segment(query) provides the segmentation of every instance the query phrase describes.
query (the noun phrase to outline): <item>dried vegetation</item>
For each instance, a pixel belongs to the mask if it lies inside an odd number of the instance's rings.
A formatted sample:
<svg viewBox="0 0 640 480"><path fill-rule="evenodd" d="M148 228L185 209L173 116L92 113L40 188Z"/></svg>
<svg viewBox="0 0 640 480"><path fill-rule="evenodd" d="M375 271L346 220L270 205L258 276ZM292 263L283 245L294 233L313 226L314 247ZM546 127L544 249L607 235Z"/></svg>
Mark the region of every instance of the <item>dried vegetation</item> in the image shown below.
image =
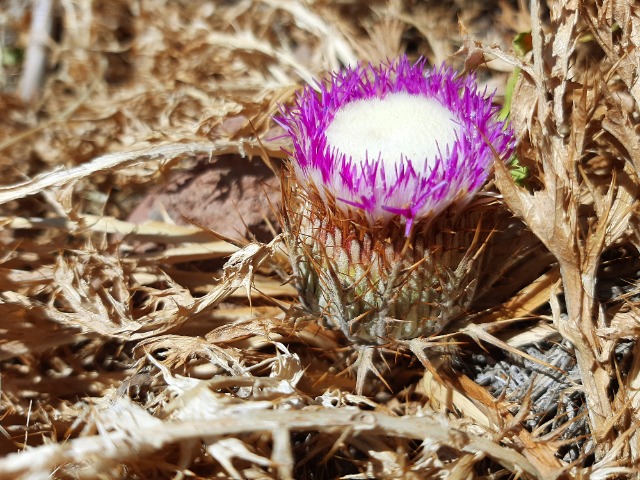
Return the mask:
<svg viewBox="0 0 640 480"><path fill-rule="evenodd" d="M640 358L638 189L640 185L640 8L631 0L499 2L384 2L256 0L183 2L161 0L94 2L19 2L5 2L0 13L2 43L0 154L0 331L1 391L0 478L529 478L634 478L640 461ZM519 137L518 160L531 174L517 184L503 165L497 165L494 191L513 218L508 255L500 244L489 245L493 274L469 312L440 336L377 347L376 355L358 359L376 372L356 389L357 349L303 310L288 282L290 268L275 219L279 201L268 185L255 185L268 238L261 243L251 240L252 225L223 233L229 217L256 214L233 202L224 204L224 217L199 218L198 204L214 204L238 189L248 171L266 166L279 173L286 143L270 118L301 84L357 59L377 61L402 52L478 71L483 83L511 101L511 118ZM189 173L201 168L214 169L217 179L209 191L198 186L188 211L140 210L138 206L165 185L188 189ZM47 21L29 30L36 11L50 16L51 38L41 40ZM43 79L31 62L34 57L46 62Z"/></svg>

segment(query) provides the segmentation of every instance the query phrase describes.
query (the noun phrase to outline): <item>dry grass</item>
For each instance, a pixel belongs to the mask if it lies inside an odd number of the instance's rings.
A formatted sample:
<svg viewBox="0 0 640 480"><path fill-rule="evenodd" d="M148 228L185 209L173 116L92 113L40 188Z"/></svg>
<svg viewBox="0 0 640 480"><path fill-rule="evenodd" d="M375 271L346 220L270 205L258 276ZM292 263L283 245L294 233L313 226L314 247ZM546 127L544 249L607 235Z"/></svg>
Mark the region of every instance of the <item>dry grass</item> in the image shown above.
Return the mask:
<svg viewBox="0 0 640 480"><path fill-rule="evenodd" d="M254 0L189 2L159 0L96 2L33 2L33 12L51 17L30 31L32 8L17 0L4 3L0 12L1 53L0 188L0 362L0 478L528 478L635 478L640 457L640 364L638 282L640 155L640 9L632 0L521 2L387 2ZM133 215L142 199L203 165L216 170L225 158L238 168L221 176L231 179L264 163L279 172L285 143L270 117L301 85L355 60L376 61L403 53L478 71L482 82L511 100L511 119L519 137L518 158L531 172L522 186L499 164L493 188L502 194L502 208L514 215L509 236L491 246L492 271L471 312L438 337L382 346L366 360L378 375L370 375L361 395L355 394L358 350L301 308L288 281L290 267L273 219L265 224L273 239L259 244L243 233L219 235L225 221L202 223L196 210L178 215L161 208L143 222ZM506 360L539 366L520 393L478 385L474 361L481 356L493 363ZM554 379L555 403L541 414L532 396L542 377ZM556 364L551 356L534 357L529 346L561 346L568 364ZM523 52L513 52L512 39L526 32ZM265 217L279 205L263 200ZM216 192L198 192L204 205ZM51 38L41 35L50 22ZM517 75L516 88L505 87Z"/></svg>

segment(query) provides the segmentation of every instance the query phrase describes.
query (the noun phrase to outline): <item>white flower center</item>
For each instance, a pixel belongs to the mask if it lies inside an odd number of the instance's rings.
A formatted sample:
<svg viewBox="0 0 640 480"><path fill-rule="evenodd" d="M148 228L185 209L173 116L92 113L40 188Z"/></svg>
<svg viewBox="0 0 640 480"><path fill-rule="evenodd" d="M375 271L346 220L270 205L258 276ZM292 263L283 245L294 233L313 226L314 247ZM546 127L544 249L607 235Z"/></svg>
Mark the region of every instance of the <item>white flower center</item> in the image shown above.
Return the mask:
<svg viewBox="0 0 640 480"><path fill-rule="evenodd" d="M459 124L451 112L437 101L433 99L401 92L389 94L382 99L376 98L356 100L341 107L336 113L326 132L327 141L330 149L334 148L356 162L374 161L381 157L387 180L395 179L396 166L403 160L411 160L414 169L419 172L432 170L436 157L440 154L445 155L447 148L455 142Z"/></svg>

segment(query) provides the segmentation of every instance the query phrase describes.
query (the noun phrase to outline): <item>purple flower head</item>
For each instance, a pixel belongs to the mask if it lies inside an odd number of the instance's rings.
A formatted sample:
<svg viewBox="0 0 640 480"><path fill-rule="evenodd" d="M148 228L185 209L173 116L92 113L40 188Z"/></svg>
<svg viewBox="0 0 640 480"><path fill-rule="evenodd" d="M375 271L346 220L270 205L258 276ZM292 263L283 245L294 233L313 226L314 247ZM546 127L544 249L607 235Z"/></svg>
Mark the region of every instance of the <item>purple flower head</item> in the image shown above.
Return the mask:
<svg viewBox="0 0 640 480"><path fill-rule="evenodd" d="M467 201L483 186L492 170L495 152L504 160L508 159L515 143L512 131L494 118L498 107L492 105L492 95L478 92L474 76L458 78L457 72L443 65L437 69L426 69L424 59L413 64L405 56L380 66L360 65L332 75L326 82L317 85L319 92L308 86L298 95L294 106L277 119L293 140L294 169L300 183L307 188L317 190L324 200L335 199L339 209L361 209L372 224L385 223L396 216L405 218L407 235L414 222L433 217L454 203Z"/></svg>

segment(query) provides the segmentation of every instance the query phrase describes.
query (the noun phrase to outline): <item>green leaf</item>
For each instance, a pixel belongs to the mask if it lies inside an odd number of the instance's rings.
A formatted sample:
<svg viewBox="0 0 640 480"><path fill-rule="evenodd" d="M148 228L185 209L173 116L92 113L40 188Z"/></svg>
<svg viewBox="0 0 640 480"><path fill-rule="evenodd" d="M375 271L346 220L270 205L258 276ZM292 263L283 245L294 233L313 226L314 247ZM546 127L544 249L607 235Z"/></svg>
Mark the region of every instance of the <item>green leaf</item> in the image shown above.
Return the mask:
<svg viewBox="0 0 640 480"><path fill-rule="evenodd" d="M522 57L532 50L532 36L530 31L526 32L522 32L516 35L512 43L515 51L518 56Z"/></svg>
<svg viewBox="0 0 640 480"><path fill-rule="evenodd" d="M509 117L511 108L513 92L521 71L522 70L516 66L511 74L506 85L504 103L502 108L499 113L498 118L499 120L504 121ZM529 32L523 32L516 35L512 43L515 51L518 56L522 57L532 50L532 38L530 30Z"/></svg>
<svg viewBox="0 0 640 480"><path fill-rule="evenodd" d="M520 165L518 158L514 156L509 163L509 167L510 173L513 179L517 184L521 186L525 186L525 182L529 177L529 168L525 166Z"/></svg>
<svg viewBox="0 0 640 480"><path fill-rule="evenodd" d="M13 47L6 47L2 49L1 56L2 62L2 66L7 67L13 67L18 66L22 63L24 56L24 52L22 49Z"/></svg>

